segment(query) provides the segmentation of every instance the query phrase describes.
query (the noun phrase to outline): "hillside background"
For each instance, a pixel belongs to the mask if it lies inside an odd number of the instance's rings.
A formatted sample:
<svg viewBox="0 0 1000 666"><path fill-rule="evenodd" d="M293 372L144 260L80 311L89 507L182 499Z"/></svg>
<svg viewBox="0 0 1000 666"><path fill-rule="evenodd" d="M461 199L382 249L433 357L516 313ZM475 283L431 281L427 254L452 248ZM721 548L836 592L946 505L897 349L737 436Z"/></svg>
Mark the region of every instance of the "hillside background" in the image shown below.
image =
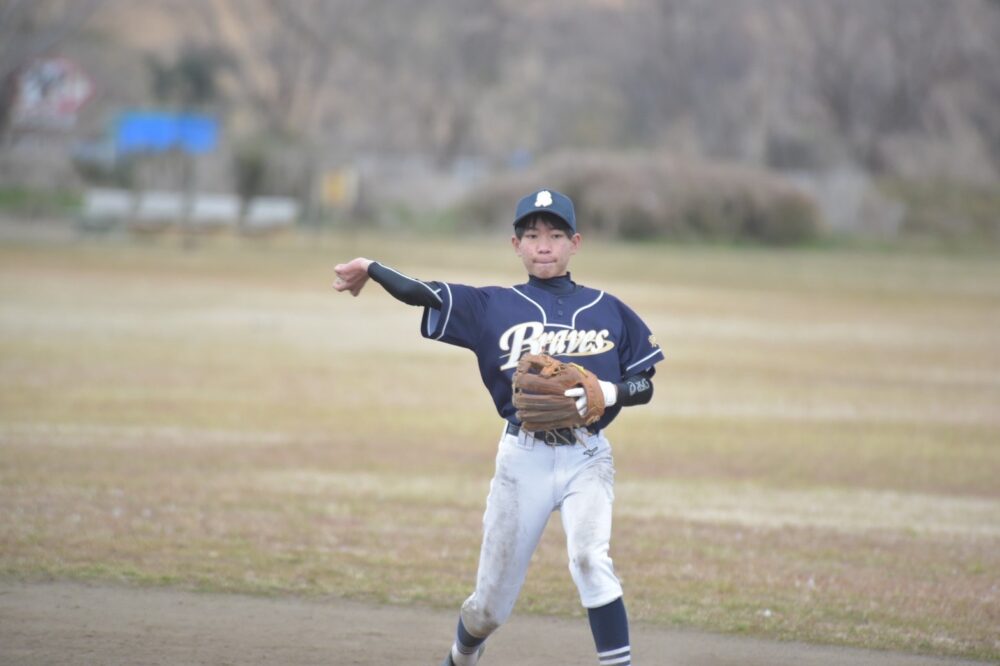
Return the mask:
<svg viewBox="0 0 1000 666"><path fill-rule="evenodd" d="M906 235L996 240L1000 233L1000 3L992 0L738 0L718 4L685 0L428 0L424 2L221 0L0 1L0 75L6 82L3 109L9 110L15 73L37 56L60 55L76 60L94 82L94 92L73 127L56 130L15 126L1 110L0 185L10 189L77 191L94 182L167 190L194 179L201 190L288 194L303 201L304 223L410 225L445 219L453 226L494 226L506 217L513 194L540 181L571 191L600 231L618 235L798 241L838 233L892 238ZM131 108L196 110L220 117L223 129L220 148L190 165L155 159L117 160L107 134L116 114ZM333 171L352 175L359 187L346 210L327 211L322 204L322 178Z"/></svg>

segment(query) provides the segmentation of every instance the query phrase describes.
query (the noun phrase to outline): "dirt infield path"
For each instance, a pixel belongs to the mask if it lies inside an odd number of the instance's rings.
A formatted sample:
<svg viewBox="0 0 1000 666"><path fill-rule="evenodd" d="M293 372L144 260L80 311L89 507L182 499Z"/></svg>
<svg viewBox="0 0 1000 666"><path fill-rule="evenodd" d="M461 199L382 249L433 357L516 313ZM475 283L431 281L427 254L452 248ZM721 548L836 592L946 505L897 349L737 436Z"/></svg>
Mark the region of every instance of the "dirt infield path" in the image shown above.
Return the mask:
<svg viewBox="0 0 1000 666"><path fill-rule="evenodd" d="M454 613L330 600L320 601L192 593L184 591L91 586L68 583L25 584L0 582L0 664L258 665L437 665L451 638ZM846 664L866 666L956 666L972 662L725 637L637 625L633 630L635 663L652 666L840 666ZM596 664L586 621L517 616L492 639L484 666L548 666L554 664Z"/></svg>

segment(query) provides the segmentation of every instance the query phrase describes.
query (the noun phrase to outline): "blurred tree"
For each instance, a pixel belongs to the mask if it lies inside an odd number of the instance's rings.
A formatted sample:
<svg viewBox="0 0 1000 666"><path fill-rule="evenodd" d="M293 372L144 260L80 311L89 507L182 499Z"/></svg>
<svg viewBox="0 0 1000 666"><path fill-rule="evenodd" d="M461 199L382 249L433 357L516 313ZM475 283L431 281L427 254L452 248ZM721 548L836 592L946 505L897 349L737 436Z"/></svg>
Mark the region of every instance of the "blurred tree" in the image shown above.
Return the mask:
<svg viewBox="0 0 1000 666"><path fill-rule="evenodd" d="M161 97L198 98L214 94L227 104L226 126L235 139L271 132L283 150L297 150L301 163L360 161L396 169L448 168L465 156L503 165L513 153L534 156L571 149L644 149L793 168L821 169L846 163L892 173L896 164L931 165L923 156L938 154L937 167L963 159L989 176L1000 163L1000 4L995 0L826 0L735 0L721 4L694 0L481 0L428 0L418 3L386 3L351 0L206 0L199 2L106 0L109 6L141 15L144 7L157 6L158 42L147 47L161 54L158 90ZM233 65L214 67L209 57L213 48L225 53Z"/></svg>
<svg viewBox="0 0 1000 666"><path fill-rule="evenodd" d="M222 96L218 81L220 70L234 66L232 59L222 50L216 47L208 47L191 44L185 44L172 62L155 55L149 55L145 61L151 76L151 87L154 98L162 105L174 105L183 108L205 108L222 101Z"/></svg>
<svg viewBox="0 0 1000 666"><path fill-rule="evenodd" d="M834 128L858 163L876 171L884 168L879 145L888 135L927 131L934 94L940 87L971 76L972 61L962 25L963 7L972 3L942 3L935 0L883 0L873 3L863 0L830 0L821 3L800 0L800 7L814 42L812 77L813 90L832 122Z"/></svg>
<svg viewBox="0 0 1000 666"><path fill-rule="evenodd" d="M249 0L245 2L208 2L186 7L202 28L201 41L205 50L213 45L226 51L233 65L225 71L231 78L240 99L248 104L260 128L284 136L307 136L318 127L322 114L323 93L327 88L334 52L350 40L346 30L337 30L351 24L349 17L351 8L359 3L313 0L290 3L277 0Z"/></svg>
<svg viewBox="0 0 1000 666"><path fill-rule="evenodd" d="M414 141L409 142L412 148L429 155L433 164L439 168L449 168L461 153L470 152L474 146L477 129L476 119L489 90L500 83L509 18L507 11L499 0L487 0L477 3L473 12L460 0L433 0L425 3L410 3L393 8L394 16L385 18L394 21L397 27L363 52L374 64L387 86L400 86L400 90L385 89L385 94L398 95L409 102ZM453 16L451 21L441 21L441 16Z"/></svg>

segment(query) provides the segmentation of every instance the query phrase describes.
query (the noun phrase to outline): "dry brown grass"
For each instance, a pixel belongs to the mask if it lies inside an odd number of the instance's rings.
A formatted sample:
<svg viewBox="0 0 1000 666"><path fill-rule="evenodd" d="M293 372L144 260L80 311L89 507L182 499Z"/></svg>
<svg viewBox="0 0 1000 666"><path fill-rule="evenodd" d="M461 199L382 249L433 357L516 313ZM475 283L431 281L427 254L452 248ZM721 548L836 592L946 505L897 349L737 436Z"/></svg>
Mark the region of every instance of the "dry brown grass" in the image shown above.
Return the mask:
<svg viewBox="0 0 1000 666"><path fill-rule="evenodd" d="M357 300L330 291L333 263L366 252L414 275L480 284L519 281L519 265L500 238L453 241L353 236L279 239L263 245L215 242L186 253L168 242L142 244L14 245L0 246L0 573L6 576L109 579L221 590L337 595L393 602L456 606L472 585L483 505L500 428L468 352L419 339L417 314L374 288ZM611 431L619 473L614 555L627 589L631 615L639 620L766 636L1000 659L1000 415L1000 264L988 258L849 252L776 252L587 244L573 266L577 278L618 294L647 318L667 352L651 406L627 411ZM518 606L521 612L581 613L566 567L557 520L543 543Z"/></svg>

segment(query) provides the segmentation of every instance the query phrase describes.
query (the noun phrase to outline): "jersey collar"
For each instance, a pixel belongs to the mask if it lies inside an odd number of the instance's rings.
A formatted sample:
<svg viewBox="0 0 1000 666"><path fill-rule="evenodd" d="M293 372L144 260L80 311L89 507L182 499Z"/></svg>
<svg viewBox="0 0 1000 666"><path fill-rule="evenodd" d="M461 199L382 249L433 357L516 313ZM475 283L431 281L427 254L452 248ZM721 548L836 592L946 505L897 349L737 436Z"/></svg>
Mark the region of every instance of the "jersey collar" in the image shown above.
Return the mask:
<svg viewBox="0 0 1000 666"><path fill-rule="evenodd" d="M534 276L529 276L528 284L555 295L567 295L573 293L576 289L577 285L571 278L571 273L564 274L566 275L545 279L541 279Z"/></svg>

